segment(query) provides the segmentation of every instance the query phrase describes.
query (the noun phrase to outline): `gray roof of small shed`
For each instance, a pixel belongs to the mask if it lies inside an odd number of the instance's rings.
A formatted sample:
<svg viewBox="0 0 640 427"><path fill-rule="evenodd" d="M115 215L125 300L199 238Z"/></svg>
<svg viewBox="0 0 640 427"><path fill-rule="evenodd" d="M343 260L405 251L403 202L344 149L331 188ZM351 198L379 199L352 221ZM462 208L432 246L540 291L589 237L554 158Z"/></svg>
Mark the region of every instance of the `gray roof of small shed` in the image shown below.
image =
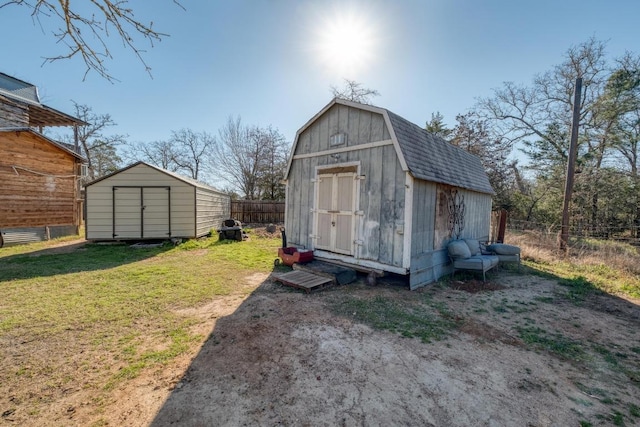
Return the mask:
<svg viewBox="0 0 640 427"><path fill-rule="evenodd" d="M383 115L391 136L403 170L408 171L415 178L454 186L488 194L495 194L479 158L463 149L452 144L394 113L386 109L337 98L334 98L331 102L311 119L297 132L285 177L288 175L300 134L335 104L340 104L369 111Z"/></svg>

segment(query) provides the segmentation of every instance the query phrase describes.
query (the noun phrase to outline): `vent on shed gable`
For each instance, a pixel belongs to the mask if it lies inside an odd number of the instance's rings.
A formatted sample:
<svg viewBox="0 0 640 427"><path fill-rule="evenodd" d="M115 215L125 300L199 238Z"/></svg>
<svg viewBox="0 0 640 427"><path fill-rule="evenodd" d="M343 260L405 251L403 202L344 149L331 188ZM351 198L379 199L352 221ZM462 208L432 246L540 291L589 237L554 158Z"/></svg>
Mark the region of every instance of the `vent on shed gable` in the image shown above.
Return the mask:
<svg viewBox="0 0 640 427"><path fill-rule="evenodd" d="M347 140L347 135L344 133L339 133L332 135L330 138L330 146L336 146L345 144Z"/></svg>

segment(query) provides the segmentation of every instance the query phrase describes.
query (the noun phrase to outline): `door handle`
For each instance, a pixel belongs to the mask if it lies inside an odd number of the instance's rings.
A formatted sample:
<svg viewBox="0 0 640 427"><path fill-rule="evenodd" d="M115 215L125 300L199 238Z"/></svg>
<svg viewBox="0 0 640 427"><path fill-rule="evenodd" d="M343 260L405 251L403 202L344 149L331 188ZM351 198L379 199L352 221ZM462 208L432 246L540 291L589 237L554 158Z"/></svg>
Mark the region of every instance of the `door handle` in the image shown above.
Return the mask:
<svg viewBox="0 0 640 427"><path fill-rule="evenodd" d="M332 226L334 226L335 228L336 223L337 222L333 221L331 222Z"/></svg>

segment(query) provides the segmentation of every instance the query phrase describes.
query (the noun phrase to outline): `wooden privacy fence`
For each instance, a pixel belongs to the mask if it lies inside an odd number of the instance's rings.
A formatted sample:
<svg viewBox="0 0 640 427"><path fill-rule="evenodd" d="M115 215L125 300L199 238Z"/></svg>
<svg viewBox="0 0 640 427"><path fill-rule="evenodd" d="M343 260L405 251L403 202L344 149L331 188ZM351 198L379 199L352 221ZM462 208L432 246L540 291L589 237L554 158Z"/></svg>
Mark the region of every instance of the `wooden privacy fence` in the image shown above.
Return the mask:
<svg viewBox="0 0 640 427"><path fill-rule="evenodd" d="M285 201L267 201L245 200L231 200L231 217L244 223L264 224L275 223L284 223Z"/></svg>

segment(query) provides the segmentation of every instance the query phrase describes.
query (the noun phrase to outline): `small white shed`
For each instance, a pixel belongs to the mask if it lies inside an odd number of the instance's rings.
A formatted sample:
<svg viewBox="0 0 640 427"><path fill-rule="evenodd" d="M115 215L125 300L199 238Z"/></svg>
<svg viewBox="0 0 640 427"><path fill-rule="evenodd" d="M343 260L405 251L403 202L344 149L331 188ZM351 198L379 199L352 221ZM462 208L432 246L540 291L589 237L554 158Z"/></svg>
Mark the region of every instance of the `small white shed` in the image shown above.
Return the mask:
<svg viewBox="0 0 640 427"><path fill-rule="evenodd" d="M230 215L230 197L210 186L143 162L138 162L111 174L93 181L86 185L86 205L85 228L86 240L124 240L182 238L196 238L208 234L211 230L220 226L223 220L228 219Z"/></svg>

